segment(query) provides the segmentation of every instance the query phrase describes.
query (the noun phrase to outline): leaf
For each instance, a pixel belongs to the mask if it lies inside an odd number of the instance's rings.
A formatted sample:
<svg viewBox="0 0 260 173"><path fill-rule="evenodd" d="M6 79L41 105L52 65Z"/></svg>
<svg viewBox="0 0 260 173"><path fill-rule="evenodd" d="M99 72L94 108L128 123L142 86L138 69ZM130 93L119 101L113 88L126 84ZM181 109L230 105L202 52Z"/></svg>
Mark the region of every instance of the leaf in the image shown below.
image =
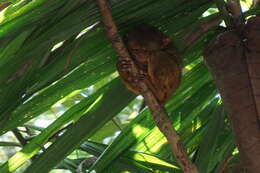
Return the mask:
<svg viewBox="0 0 260 173"><path fill-rule="evenodd" d="M195 157L197 158L195 163L197 164L200 172L204 172L206 173L210 172L209 166L210 162L214 161L212 157L213 157L213 155L216 150L218 139L219 135L221 131L218 129L222 129L224 124L225 117L223 113L223 107L220 106L216 108L216 109L213 113L212 119L210 121L208 127L207 133L205 134L203 142L200 144L199 149L198 155Z"/></svg>
<svg viewBox="0 0 260 173"><path fill-rule="evenodd" d="M8 115L10 119L0 119L0 125L1 133L4 133L9 130L24 123L38 115L48 110L53 104L73 91L77 89L81 89L91 85L109 74L114 71L114 67L111 66L114 65L109 61L102 64L98 65L98 67L94 66L94 69L89 68L95 64L88 63L84 64L79 68L65 78L41 92L26 103L17 108L11 115ZM42 105L39 107L35 106L37 105ZM11 123L6 123L7 120ZM97 61L92 63L99 63ZM97 78L97 74L101 74L98 76Z"/></svg>
<svg viewBox="0 0 260 173"><path fill-rule="evenodd" d="M24 42L32 31L33 30L26 30L15 37L15 39L10 42L9 43L1 52L0 55L0 68L2 68L6 63L6 61L13 61L15 60L10 58L14 57L15 53L20 49Z"/></svg>
<svg viewBox="0 0 260 173"><path fill-rule="evenodd" d="M144 168L149 168L145 171L152 171L150 170L157 171L178 171L179 168L158 157L157 156L141 152L130 150L126 150L118 159L111 163L113 165L110 165L108 169L115 169L116 167L120 167L119 164L122 164L127 161L129 163L125 165L126 166L121 168L121 171L125 171L127 170L129 171L135 169L135 164L139 163L137 164L143 165ZM96 157L101 155L100 154L108 147L106 145L89 141L84 143L83 143L80 148L84 151L85 151L96 156Z"/></svg>
<svg viewBox="0 0 260 173"><path fill-rule="evenodd" d="M0 166L0 172L12 172L15 170L31 158L40 151L54 133L58 131L61 127L70 122L73 120L74 121L78 120L81 116L87 112L96 101L98 101L98 97L102 95L110 88L113 83L110 82L110 83L105 86L90 96L84 99L79 103L75 105L71 108L68 110L55 121L45 129L41 131L41 133L37 136L32 139L27 145L23 147L21 151L20 151L10 158L7 162Z"/></svg>
<svg viewBox="0 0 260 173"><path fill-rule="evenodd" d="M96 105L78 121L70 128L46 150L46 152L39 156L26 170L26 172L30 173L30 172L34 173L35 170L38 170L39 173L43 173L47 172L53 168L59 161L63 159L75 149L79 145L84 141L84 139L89 137L92 135L109 120L120 112L135 96L127 90L125 88L118 80L113 80L113 84L108 92L106 92L100 101L96 103ZM111 98L114 98L112 103ZM64 148L61 151L60 148Z"/></svg>

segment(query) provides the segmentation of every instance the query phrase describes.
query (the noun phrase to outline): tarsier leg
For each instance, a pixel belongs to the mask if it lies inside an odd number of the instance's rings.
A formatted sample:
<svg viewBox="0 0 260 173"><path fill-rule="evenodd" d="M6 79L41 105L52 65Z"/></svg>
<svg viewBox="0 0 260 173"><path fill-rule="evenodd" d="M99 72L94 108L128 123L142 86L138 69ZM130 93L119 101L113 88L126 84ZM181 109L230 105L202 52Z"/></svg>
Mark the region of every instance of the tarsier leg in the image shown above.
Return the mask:
<svg viewBox="0 0 260 173"><path fill-rule="evenodd" d="M127 87L128 88L132 91L138 94L141 94L141 88L139 87L139 83L146 80L148 76L147 75L145 72L141 71L139 71L135 76L132 70L133 62L130 60L126 60L122 58L119 58L119 63L118 61L117 68L119 73Z"/></svg>
<svg viewBox="0 0 260 173"><path fill-rule="evenodd" d="M132 70L133 62L130 60L126 60L122 58L119 58L119 61L117 65L118 73L119 71L120 75L127 87L129 89L137 94L142 94L142 91L139 85L141 81L142 82L145 82L153 93L156 95L156 90L149 81L151 81L147 73L141 70L134 76Z"/></svg>

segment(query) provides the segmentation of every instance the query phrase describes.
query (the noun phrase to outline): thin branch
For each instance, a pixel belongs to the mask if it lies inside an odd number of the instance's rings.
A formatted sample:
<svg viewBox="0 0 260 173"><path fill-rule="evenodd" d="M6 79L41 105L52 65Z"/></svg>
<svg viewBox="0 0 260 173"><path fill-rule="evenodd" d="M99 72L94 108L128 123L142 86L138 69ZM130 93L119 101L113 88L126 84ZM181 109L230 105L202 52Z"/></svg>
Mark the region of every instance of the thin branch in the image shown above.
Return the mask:
<svg viewBox="0 0 260 173"><path fill-rule="evenodd" d="M16 127L14 130L12 130L13 133L22 146L25 146L27 143L27 141L22 135Z"/></svg>
<svg viewBox="0 0 260 173"><path fill-rule="evenodd" d="M253 0L252 7L250 8L255 8L259 6L260 6L260 0Z"/></svg>
<svg viewBox="0 0 260 173"><path fill-rule="evenodd" d="M32 136L35 134L33 132L30 128L26 127L25 128L26 130L25 131L27 135Z"/></svg>
<svg viewBox="0 0 260 173"><path fill-rule="evenodd" d="M186 47L190 46L191 45L197 40L204 34L210 30L212 28L219 25L222 19L221 18L220 14L216 14L216 15L208 20L204 21L201 21L199 27L198 27L194 30L193 30L184 36L184 40Z"/></svg>
<svg viewBox="0 0 260 173"><path fill-rule="evenodd" d="M229 28L232 28L232 20L230 15L226 7L226 4L224 0L215 0L215 3L225 23Z"/></svg>
<svg viewBox="0 0 260 173"><path fill-rule="evenodd" d="M220 13L226 24L229 29L235 29L239 31L237 32L241 32L242 26L244 24L244 20L242 11L241 7L240 2L239 0L228 0L226 4L224 0L215 0L215 2L220 12Z"/></svg>
<svg viewBox="0 0 260 173"><path fill-rule="evenodd" d="M12 4L11 2L1 3L0 1L0 11L4 10L5 8Z"/></svg>
<svg viewBox="0 0 260 173"><path fill-rule="evenodd" d="M232 21L231 20L232 24L231 22L233 28L231 29L235 29L240 35L243 31L241 30L243 30L243 26L245 22L242 11L240 1L238 0L228 0L227 3L227 10L230 12Z"/></svg>
<svg viewBox="0 0 260 173"><path fill-rule="evenodd" d="M173 127L171 121L166 112L164 107L159 104L156 98L153 94L149 89L149 81L139 82L139 86L142 91L142 94L147 105L151 111L155 122L157 126L167 139L176 160L182 168L185 173L198 173L197 167L193 164L189 158L185 149L181 141L179 136ZM118 34L117 26L113 20L111 11L107 0L96 0L99 7L105 27L107 36L111 42L113 47L117 53L120 57L131 61L132 60L121 38ZM133 68L133 75L137 74L138 70L135 65Z"/></svg>
<svg viewBox="0 0 260 173"><path fill-rule="evenodd" d="M234 17L236 17L237 18L242 16L242 12L241 5L239 0L228 0L227 3L227 7L229 11L233 16Z"/></svg>
<svg viewBox="0 0 260 173"><path fill-rule="evenodd" d="M14 128L16 129L12 130L12 132L20 143L22 147L26 146L26 145L29 141L25 139L18 129L19 128ZM31 159L33 161L36 157L38 155L34 155Z"/></svg>
<svg viewBox="0 0 260 173"><path fill-rule="evenodd" d="M227 168L230 162L233 158L233 157L232 153L231 155L227 157L228 158L224 160L220 165L217 171L215 172L219 173L223 173Z"/></svg>
<svg viewBox="0 0 260 173"><path fill-rule="evenodd" d="M84 169L84 164L90 165L94 164L97 159L94 155L93 157L89 157L85 159L82 161L81 162L78 166L76 170L77 173L81 173L86 172Z"/></svg>
<svg viewBox="0 0 260 173"><path fill-rule="evenodd" d="M121 132L122 130L122 129L119 124L118 124L114 118L113 117L112 122Z"/></svg>

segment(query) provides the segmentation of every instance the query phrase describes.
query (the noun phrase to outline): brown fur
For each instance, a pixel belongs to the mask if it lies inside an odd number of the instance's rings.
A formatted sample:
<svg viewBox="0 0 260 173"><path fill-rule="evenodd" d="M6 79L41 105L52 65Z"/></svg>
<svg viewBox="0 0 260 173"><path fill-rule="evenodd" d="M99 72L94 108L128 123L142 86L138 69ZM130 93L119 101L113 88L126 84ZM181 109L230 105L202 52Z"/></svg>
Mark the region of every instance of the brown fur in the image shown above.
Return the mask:
<svg viewBox="0 0 260 173"><path fill-rule="evenodd" d="M181 77L181 57L177 50L171 42L170 38L154 27L146 25L140 25L131 31L125 36L124 40L133 60L137 66L140 73L145 75L145 77L149 80L151 84L150 88L157 98L160 103L164 104L171 96L180 85ZM141 95L139 88L130 80L131 71L126 73L124 69L118 65L118 69L119 73L127 87L134 92Z"/></svg>

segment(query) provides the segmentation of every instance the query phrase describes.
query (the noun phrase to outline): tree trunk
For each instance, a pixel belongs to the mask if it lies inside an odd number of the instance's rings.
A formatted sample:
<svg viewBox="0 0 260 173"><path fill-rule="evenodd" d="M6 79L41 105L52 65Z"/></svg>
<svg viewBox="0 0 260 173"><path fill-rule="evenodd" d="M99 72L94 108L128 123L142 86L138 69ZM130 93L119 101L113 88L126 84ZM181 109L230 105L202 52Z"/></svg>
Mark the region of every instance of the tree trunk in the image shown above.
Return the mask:
<svg viewBox="0 0 260 173"><path fill-rule="evenodd" d="M260 131L259 118L260 104L259 100L260 88L260 67L258 67L258 62L260 62L260 30L258 30L260 25L260 17L256 17L249 20L242 33L239 34L234 31L230 31L220 34L217 38L214 43L208 46L204 54L204 57L209 68L212 73L220 92L225 107L229 114L232 123L236 138L238 147L243 165L248 173L257 173L260 169Z"/></svg>

